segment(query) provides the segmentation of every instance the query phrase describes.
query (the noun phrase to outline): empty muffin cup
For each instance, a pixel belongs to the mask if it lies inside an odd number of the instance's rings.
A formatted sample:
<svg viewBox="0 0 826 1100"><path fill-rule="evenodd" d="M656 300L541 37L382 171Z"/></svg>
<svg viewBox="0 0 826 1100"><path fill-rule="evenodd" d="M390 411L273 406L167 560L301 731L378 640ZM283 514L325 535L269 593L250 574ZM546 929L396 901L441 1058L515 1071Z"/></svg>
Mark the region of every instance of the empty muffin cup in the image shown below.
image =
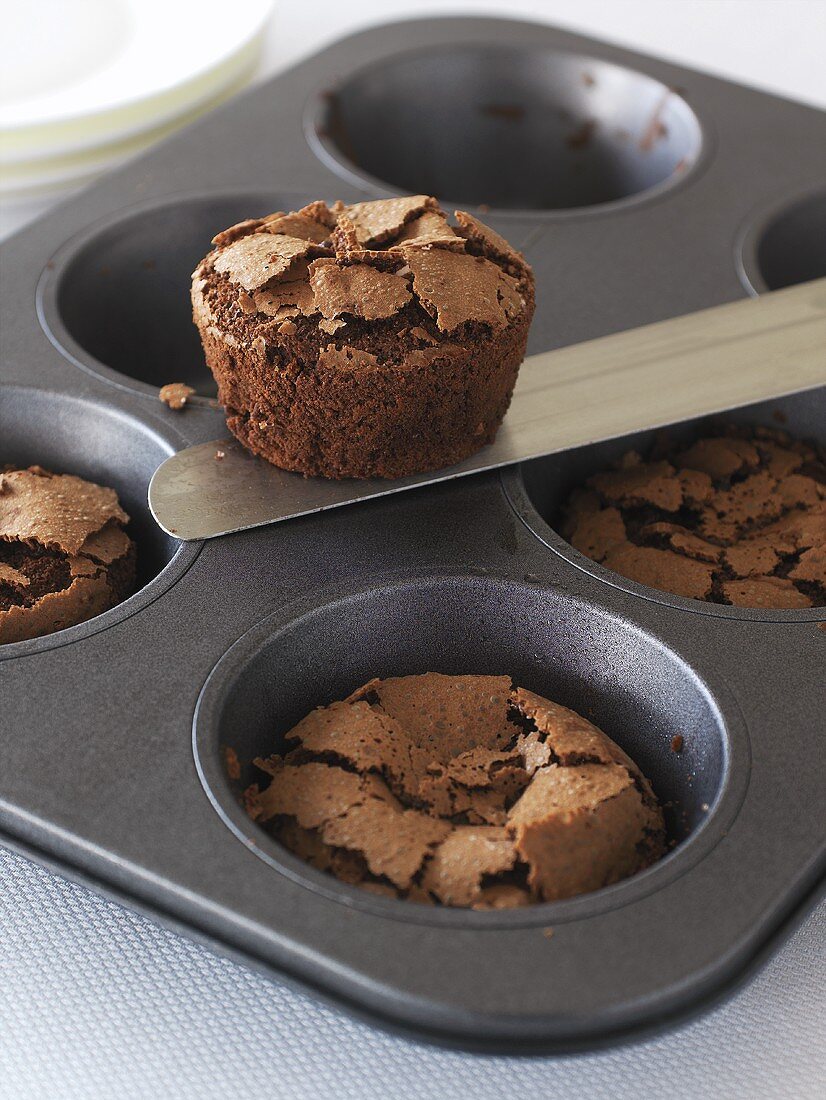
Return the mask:
<svg viewBox="0 0 826 1100"><path fill-rule="evenodd" d="M826 188L817 187L800 194L790 202L786 197L750 223L741 239L738 259L743 277L749 287L757 293L779 289L826 276Z"/></svg>
<svg viewBox="0 0 826 1100"><path fill-rule="evenodd" d="M365 67L319 95L311 106L307 126L311 145L336 171L358 182L435 195L447 204L485 204L492 208L531 211L557 211L623 201L679 180L698 158L702 142L699 121L681 95L648 75L601 60L546 48L456 45L397 54Z"/></svg>

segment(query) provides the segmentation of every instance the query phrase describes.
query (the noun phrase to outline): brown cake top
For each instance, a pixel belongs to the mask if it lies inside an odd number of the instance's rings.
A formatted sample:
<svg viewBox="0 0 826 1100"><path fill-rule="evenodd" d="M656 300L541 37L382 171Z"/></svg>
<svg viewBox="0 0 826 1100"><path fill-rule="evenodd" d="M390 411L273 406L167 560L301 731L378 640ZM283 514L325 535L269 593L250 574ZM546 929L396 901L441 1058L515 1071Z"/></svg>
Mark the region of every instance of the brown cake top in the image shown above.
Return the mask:
<svg viewBox="0 0 826 1100"><path fill-rule="evenodd" d="M247 220L216 235L215 246L193 275L193 301L196 314L209 314L203 293L207 277L212 273L225 278L236 290L237 307L245 316L260 315L277 323L301 317L315 318L323 330L331 334L354 318L371 321L392 317L412 304L435 323L438 333L451 333L470 321L500 329L527 307L525 291L533 276L523 257L504 239L468 213L456 210L457 226L451 226L435 198L416 195L353 204L314 202L298 211Z"/></svg>
<svg viewBox="0 0 826 1100"><path fill-rule="evenodd" d="M120 505L115 491L71 475L54 474L36 465L27 469L7 467L0 470L0 641L8 641L48 630L30 632L23 619L38 619L50 624L55 613L48 601L57 593L65 594L59 613L68 620L72 617L71 602L76 596L78 618L86 617L83 606L94 603L93 581L105 576L108 567L129 555L133 544L123 527L129 518Z"/></svg>
<svg viewBox="0 0 826 1100"><path fill-rule="evenodd" d="M561 530L577 549L616 572L654 588L710 602L750 607L797 608L826 605L826 467L818 449L774 428L727 426L698 438L689 446L671 442L663 435L645 459L635 452L626 453L613 469L597 473L569 497Z"/></svg>
<svg viewBox="0 0 826 1100"><path fill-rule="evenodd" d="M70 475L56 475L37 466L26 469L7 469L0 473L0 540L21 542L71 554L78 553L88 537L101 529L111 520L126 524L129 518L120 506L115 491Z"/></svg>
<svg viewBox="0 0 826 1100"><path fill-rule="evenodd" d="M637 766L606 735L577 713L512 685L509 676L427 674L370 681L346 699L312 711L286 735L287 753L254 762L270 779L262 791L256 784L244 793L249 813L291 850L319 868L372 891L415 901L481 908L503 908L566 897L612 883L655 861L664 850L664 822L653 792Z"/></svg>

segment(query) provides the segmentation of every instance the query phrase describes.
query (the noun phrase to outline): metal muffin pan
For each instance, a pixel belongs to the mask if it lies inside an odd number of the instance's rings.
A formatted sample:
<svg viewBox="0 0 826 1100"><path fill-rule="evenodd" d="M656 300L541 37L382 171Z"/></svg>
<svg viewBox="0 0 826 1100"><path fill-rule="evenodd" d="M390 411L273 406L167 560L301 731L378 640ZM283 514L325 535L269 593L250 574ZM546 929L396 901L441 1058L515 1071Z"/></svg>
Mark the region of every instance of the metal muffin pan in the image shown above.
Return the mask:
<svg viewBox="0 0 826 1100"><path fill-rule="evenodd" d="M540 351L702 308L826 271L822 247L801 248L823 223L826 121L818 111L548 27L501 20L452 18L385 25L346 39L196 123L17 235L3 247L3 356L0 395L0 459L49 465L115 486L131 514L142 566L140 591L104 616L50 637L0 648L0 827L3 841L237 957L277 971L392 1026L477 1049L573 1049L659 1028L729 990L769 951L819 887L824 866L823 791L824 610L761 612L699 604L629 583L576 554L552 529L565 488L630 443L616 443L197 545L168 540L150 521L144 494L153 467L177 447L220 437L225 429L189 318L188 277L214 232L237 219L325 196L353 201L422 186L449 202L487 201L485 219L525 252L536 270L539 298L529 350ZM224 769L226 745L243 759L267 750L308 707L340 696L371 676L429 670L501 672L592 717L638 760L667 804L673 851L643 874L592 894L508 914L435 909L373 897L317 873L281 849L239 810L239 785ZM824 393L817 392L737 414L823 438ZM157 385L182 378L203 394L179 414L157 402ZM423 151L418 177L389 132L402 122Z"/></svg>

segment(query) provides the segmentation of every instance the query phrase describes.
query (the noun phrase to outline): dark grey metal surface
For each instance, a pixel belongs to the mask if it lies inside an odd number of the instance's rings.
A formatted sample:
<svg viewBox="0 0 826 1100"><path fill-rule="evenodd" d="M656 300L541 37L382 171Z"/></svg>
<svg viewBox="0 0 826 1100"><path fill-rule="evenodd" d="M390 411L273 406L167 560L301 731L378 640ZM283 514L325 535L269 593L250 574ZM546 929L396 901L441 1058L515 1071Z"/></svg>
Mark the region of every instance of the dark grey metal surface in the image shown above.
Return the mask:
<svg viewBox="0 0 826 1100"><path fill-rule="evenodd" d="M536 271L540 297L529 350L539 351L735 299L760 282L760 256L773 256L766 283L798 276L781 258L817 204L798 206L826 175L826 122L813 110L545 27L486 20L444 20L375 29L346 40L191 127L14 238L3 248L1 459L37 461L115 484L135 518L146 587L116 610L61 634L0 649L0 826L13 844L256 963L271 966L384 1021L468 1046L561 1048L592 1044L658 1026L724 992L761 958L817 886L824 863L822 717L825 711L823 610L760 612L700 605L626 583L574 554L551 529L561 485L605 458L612 446L544 461L504 477L489 475L180 549L153 527L144 503L153 466L176 448L222 435L223 416L205 400L176 415L156 401L156 385L182 377L210 389L188 318L187 277L217 226L316 197L367 198L381 193L348 167L319 158L303 129L323 111L331 85L395 52L451 43L569 51L636 70L683 92L703 134L696 162L677 179L607 206L492 212L486 219L525 250ZM220 760L222 742L242 752L263 749L301 711L379 673L502 670L592 716L637 757L672 806L675 851L643 875L595 894L508 915L425 910L361 895L296 863L241 818ZM823 436L823 392L753 410L766 423L780 409L792 431ZM760 251L761 225L776 225L770 252ZM687 739L684 754L669 752L674 731Z"/></svg>

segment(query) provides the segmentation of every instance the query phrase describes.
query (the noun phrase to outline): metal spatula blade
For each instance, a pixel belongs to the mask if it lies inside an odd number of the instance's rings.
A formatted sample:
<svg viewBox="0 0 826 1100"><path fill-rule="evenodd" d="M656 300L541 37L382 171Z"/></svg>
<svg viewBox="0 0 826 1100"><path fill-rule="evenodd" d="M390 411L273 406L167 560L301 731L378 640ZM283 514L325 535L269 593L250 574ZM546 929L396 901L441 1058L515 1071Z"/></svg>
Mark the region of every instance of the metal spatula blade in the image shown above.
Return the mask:
<svg viewBox="0 0 826 1100"><path fill-rule="evenodd" d="M511 405L496 441L457 466L395 480L376 479L336 481L285 472L247 453L237 442L223 439L186 448L167 459L156 471L149 486L149 507L162 529L182 540L206 539L508 465L616 437L799 392L826 384L826 278L529 357L523 363Z"/></svg>

